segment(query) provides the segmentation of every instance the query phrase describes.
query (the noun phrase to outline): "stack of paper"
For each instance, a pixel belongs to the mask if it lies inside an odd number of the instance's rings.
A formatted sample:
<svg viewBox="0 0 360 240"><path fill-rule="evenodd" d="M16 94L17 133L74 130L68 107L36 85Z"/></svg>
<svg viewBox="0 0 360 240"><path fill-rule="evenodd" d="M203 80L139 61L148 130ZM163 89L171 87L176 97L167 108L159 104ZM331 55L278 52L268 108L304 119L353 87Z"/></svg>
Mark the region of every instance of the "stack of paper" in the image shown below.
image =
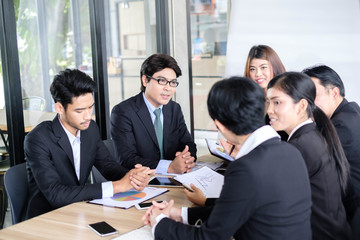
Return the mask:
<svg viewBox="0 0 360 240"><path fill-rule="evenodd" d="M217 198L221 195L220 194L224 181L224 176L212 170L209 167L205 166L195 171L176 176L175 179L180 182L185 186L189 188L191 183L193 184L201 190L207 198Z"/></svg>

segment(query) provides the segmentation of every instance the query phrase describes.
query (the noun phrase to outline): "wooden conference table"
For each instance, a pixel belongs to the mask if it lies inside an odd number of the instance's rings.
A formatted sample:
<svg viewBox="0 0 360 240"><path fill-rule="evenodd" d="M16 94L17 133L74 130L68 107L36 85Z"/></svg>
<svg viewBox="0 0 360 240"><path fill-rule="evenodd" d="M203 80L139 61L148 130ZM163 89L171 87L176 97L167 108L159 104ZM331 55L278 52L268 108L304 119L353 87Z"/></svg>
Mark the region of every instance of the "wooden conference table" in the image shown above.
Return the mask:
<svg viewBox="0 0 360 240"><path fill-rule="evenodd" d="M0 239L30 239L28 240L48 239L111 239L125 233L143 226L141 218L146 210L138 210L134 207L126 210L117 208L91 204L84 202L77 202L36 217L6 228L0 231ZM169 191L161 195L154 198L154 200L163 200L170 201L171 199L175 200L175 207L190 206L194 205L186 198L182 187L168 187ZM88 228L88 224L100 221L105 221L118 230L118 234L105 237L101 237ZM198 160L220 161L219 159L208 155L206 155L199 158Z"/></svg>

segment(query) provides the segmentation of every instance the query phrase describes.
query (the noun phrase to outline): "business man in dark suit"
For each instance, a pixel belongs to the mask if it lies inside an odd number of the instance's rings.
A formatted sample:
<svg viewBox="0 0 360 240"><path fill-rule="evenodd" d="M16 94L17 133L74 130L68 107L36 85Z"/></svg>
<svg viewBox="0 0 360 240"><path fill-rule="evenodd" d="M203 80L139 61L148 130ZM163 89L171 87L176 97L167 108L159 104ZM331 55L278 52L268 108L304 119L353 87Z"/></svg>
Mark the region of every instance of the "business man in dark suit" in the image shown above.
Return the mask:
<svg viewBox="0 0 360 240"><path fill-rule="evenodd" d="M126 167L132 166L138 163L154 168L159 173L182 173L191 171L195 164L194 161L196 157L196 146L188 130L179 104L171 100L179 83L176 79L181 75L181 71L175 59L170 56L163 54L154 54L145 60L141 67L140 75L141 79L141 92L137 95L126 100L117 105L112 109L111 118L111 134L119 161Z"/></svg>
<svg viewBox="0 0 360 240"><path fill-rule="evenodd" d="M146 186L153 171L146 167L139 165L134 169L129 171L114 160L101 140L98 128L92 117L94 102L93 93L96 89L96 84L89 76L78 70L67 69L56 75L50 89L55 104L54 108L57 114L53 121L45 121L41 123L26 136L24 145L30 191L27 216L29 218L74 202L96 198L109 197L118 192L127 191L133 187L138 190L142 190ZM97 168L109 182L90 184L86 184L93 166Z"/></svg>
<svg viewBox="0 0 360 240"><path fill-rule="evenodd" d="M358 104L354 102L348 102L345 96L345 92L344 85L339 75L334 70L327 66L323 65L319 65L303 70L304 73L311 77L316 87L317 95L314 103L323 110L333 123L337 132L346 156L350 165L350 175L348 191L350 196L346 197L345 204L348 218L352 224L352 228L358 239L360 238L360 230L359 226L355 224L360 222L360 139L360 108Z"/></svg>
<svg viewBox="0 0 360 240"><path fill-rule="evenodd" d="M231 239L231 235L236 239L297 239L302 240L311 239L310 217L311 199L310 186L305 163L299 151L288 143L280 141L279 135L269 126L264 126L263 118L265 107L264 91L254 82L246 78L235 77L215 83L210 92L208 98L208 107L209 113L222 135L230 142L241 147L234 162L230 163L225 173L225 181L219 198L213 207L184 208L180 209L174 208L172 199L168 205L153 202L154 206L147 211L143 218L144 222L152 226L155 239ZM203 223L198 227L190 226L197 222Z"/></svg>

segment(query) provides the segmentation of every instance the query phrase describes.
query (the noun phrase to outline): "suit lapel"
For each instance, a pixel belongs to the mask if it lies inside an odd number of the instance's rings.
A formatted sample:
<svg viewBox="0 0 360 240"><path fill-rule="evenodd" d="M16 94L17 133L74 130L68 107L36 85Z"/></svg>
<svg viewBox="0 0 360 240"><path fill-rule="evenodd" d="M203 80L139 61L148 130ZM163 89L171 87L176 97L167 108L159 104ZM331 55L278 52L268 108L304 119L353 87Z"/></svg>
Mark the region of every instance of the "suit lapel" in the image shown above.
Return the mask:
<svg viewBox="0 0 360 240"><path fill-rule="evenodd" d="M58 139L58 143L60 147L61 147L68 157L73 167L74 171L75 171L74 165L74 161L73 157L72 150L69 139L61 124L58 118L58 115L56 115L53 121L53 130L54 134Z"/></svg>
<svg viewBox="0 0 360 240"><path fill-rule="evenodd" d="M153 123L148 109L145 103L141 91L141 93L137 95L136 99L136 103L135 103L137 107L138 108L136 112L138 116L142 122L145 128L153 141L156 145L158 147L159 147Z"/></svg>

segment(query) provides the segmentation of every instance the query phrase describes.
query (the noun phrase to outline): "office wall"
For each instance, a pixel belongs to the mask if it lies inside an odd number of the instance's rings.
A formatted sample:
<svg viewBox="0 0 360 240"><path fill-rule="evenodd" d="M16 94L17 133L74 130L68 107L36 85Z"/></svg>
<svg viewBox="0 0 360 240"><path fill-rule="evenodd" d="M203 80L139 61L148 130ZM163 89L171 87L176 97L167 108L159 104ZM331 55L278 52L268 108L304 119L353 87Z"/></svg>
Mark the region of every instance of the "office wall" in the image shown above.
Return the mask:
<svg viewBox="0 0 360 240"><path fill-rule="evenodd" d="M360 95L358 91L360 83L357 70L360 65L360 8L358 0L348 0L344 1L332 0L294 0L290 1L280 0L252 0L240 1L232 0L228 42L226 72L226 76L243 75L246 58L249 50L253 45L264 44L271 46L278 54L282 60L287 70L300 71L309 66L320 63L328 65L338 72L345 84L346 97L350 100L360 103Z"/></svg>

